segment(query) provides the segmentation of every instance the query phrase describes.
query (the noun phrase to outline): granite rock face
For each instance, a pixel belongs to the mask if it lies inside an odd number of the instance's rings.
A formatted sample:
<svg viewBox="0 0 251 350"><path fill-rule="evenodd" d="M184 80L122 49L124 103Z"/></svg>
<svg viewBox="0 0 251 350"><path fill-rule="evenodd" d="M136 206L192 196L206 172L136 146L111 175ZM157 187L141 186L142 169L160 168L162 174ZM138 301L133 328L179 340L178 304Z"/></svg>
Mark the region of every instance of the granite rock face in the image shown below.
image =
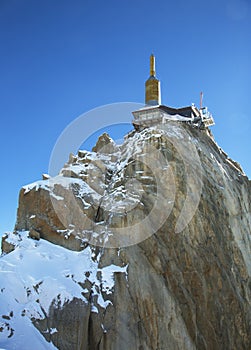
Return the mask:
<svg viewBox="0 0 251 350"><path fill-rule="evenodd" d="M44 240L71 250L71 254L77 254L80 264L86 251L90 251L89 263L83 263L82 273L84 277L77 277L73 266L67 273L67 278L81 290L80 296L73 295L63 302L59 289L57 298L52 297L49 307L40 318L30 310L29 317L48 343L59 349L152 349L156 350L177 349L251 349L251 182L243 173L238 163L233 161L217 146L208 130L200 130L184 123L171 122L164 125L129 134L121 146L116 146L107 135L102 135L92 152L79 151L78 155L72 155L57 177L37 182L21 188L14 244L13 238L6 236L3 241L3 250L22 249L22 255L26 254L22 244L22 231L27 231L35 245ZM49 286L31 289L31 295L36 292L37 304L41 306L42 294L49 291ZM108 279L112 279L112 285L107 287ZM15 251L1 258L10 257ZM65 288L70 291L70 287L66 283ZM110 268L110 274L104 274Z"/></svg>

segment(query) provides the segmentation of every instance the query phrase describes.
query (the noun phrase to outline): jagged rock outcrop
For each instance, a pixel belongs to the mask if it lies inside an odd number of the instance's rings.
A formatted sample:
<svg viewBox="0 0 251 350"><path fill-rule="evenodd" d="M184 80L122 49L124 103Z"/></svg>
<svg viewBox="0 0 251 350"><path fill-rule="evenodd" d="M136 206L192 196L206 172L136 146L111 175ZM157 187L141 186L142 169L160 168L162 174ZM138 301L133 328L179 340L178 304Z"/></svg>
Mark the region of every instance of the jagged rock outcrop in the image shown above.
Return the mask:
<svg viewBox="0 0 251 350"><path fill-rule="evenodd" d="M50 274L32 276L32 271L26 286L28 300L18 300L24 309L22 317L32 320L33 324L45 338L48 346L53 344L59 349L162 349L251 349L251 182L243 173L238 163L232 161L217 145L208 130L200 130L184 123L170 122L168 124L129 134L122 146L116 146L107 135L102 136L92 152L79 151L78 155L72 155L58 176L26 186L21 190L15 234L7 236L3 242L17 248L11 253L2 257L1 267L11 269L11 256L19 261L20 267L28 254L38 264L45 263L54 271L50 281L60 280L57 292L51 293L49 278ZM10 321L5 322L0 333L11 335L7 328L14 329L11 339L15 338L15 330ZM6 297L7 286L0 294ZM43 250L43 239L49 241ZM53 270L62 262L61 270ZM34 239L27 239L23 230ZM48 293L47 303L45 308L44 299ZM65 267L65 261L73 261Z"/></svg>

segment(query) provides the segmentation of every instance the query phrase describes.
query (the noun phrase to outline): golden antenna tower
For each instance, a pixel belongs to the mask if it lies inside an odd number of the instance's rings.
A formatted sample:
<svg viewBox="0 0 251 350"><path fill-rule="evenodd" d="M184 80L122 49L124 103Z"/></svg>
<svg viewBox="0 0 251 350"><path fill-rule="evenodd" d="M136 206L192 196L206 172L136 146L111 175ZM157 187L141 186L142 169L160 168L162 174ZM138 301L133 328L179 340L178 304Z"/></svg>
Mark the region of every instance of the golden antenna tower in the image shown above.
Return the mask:
<svg viewBox="0 0 251 350"><path fill-rule="evenodd" d="M161 103L160 90L160 81L156 78L155 63L155 56L151 53L150 60L150 76L148 79L145 83L145 103L148 105L160 105Z"/></svg>

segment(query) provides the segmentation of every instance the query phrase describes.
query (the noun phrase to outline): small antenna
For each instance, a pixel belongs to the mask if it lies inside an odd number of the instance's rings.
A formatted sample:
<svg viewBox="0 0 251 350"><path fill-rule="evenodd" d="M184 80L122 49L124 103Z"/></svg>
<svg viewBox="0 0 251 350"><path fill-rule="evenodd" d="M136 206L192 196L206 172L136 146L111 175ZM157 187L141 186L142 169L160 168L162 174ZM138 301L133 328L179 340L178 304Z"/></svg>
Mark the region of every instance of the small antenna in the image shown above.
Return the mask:
<svg viewBox="0 0 251 350"><path fill-rule="evenodd" d="M200 95L200 109L204 108L203 107L203 93L201 90Z"/></svg>
<svg viewBox="0 0 251 350"><path fill-rule="evenodd" d="M150 57L150 76L154 76L156 75L155 68L155 57L153 53L152 53Z"/></svg>

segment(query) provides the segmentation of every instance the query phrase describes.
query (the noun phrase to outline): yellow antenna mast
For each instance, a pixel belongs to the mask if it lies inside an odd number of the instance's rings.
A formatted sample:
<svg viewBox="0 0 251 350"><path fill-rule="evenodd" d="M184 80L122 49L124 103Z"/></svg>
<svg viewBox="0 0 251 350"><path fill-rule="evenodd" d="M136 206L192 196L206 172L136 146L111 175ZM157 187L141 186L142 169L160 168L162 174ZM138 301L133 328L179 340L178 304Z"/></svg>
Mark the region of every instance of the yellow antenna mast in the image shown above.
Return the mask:
<svg viewBox="0 0 251 350"><path fill-rule="evenodd" d="M155 63L155 56L151 53L150 60L150 76L146 82L145 83L145 101L146 105L159 105L161 104L160 87L160 81L156 78Z"/></svg>
<svg viewBox="0 0 251 350"><path fill-rule="evenodd" d="M151 53L150 60L150 76L154 76L154 77L156 76L155 65L155 56L152 54Z"/></svg>

